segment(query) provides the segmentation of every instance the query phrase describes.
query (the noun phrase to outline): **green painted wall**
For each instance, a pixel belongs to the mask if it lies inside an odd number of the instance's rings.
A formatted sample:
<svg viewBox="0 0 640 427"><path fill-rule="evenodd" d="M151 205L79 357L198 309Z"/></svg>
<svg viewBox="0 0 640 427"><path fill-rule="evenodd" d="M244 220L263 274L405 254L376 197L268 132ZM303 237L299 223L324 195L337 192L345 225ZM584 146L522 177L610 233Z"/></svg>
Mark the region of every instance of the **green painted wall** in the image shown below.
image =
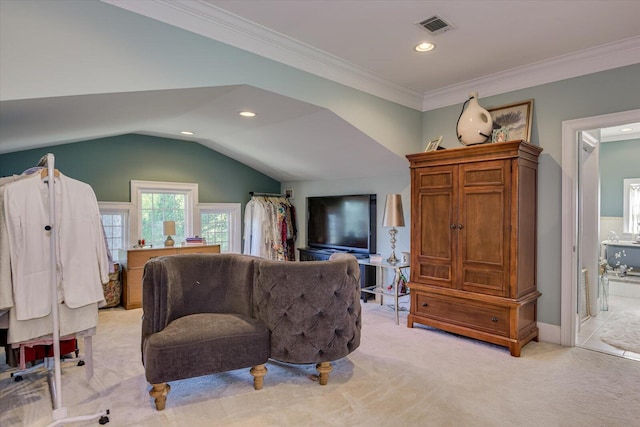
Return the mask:
<svg viewBox="0 0 640 427"><path fill-rule="evenodd" d="M48 153L55 154L55 167L68 176L90 184L93 188L99 201L111 201L126 202L130 201L130 180L139 180L199 183L199 202L241 203L245 204L249 198L249 192L260 192L279 193L281 187L279 182L245 165L197 143L135 134L120 136L22 151L0 155L0 176L18 174L37 163L42 156Z"/></svg>
<svg viewBox="0 0 640 427"><path fill-rule="evenodd" d="M543 148L539 163L537 224L538 228L537 277L538 289L542 293L538 305L538 321L560 326L561 308L561 277L562 255L561 251L562 223L562 122L570 120L640 109L640 64L628 66L511 92L486 98L479 92L479 103L486 108L501 106L529 99L534 99L531 142ZM444 135L442 146L449 148L463 146L456 140L455 127L464 99L458 105L425 112L423 119L423 132L425 140Z"/></svg>
<svg viewBox="0 0 640 427"><path fill-rule="evenodd" d="M608 217L623 217L623 180L630 178L640 178L640 139L621 141L604 143L600 145L600 215Z"/></svg>

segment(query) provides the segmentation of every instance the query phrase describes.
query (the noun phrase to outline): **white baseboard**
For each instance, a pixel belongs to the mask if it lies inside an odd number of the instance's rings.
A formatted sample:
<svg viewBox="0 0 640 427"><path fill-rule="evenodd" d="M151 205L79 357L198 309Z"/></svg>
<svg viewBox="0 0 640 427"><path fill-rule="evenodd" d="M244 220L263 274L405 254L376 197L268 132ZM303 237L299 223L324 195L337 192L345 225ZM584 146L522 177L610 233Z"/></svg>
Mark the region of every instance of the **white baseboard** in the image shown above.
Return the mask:
<svg viewBox="0 0 640 427"><path fill-rule="evenodd" d="M555 344L561 344L561 327L557 325L547 324L548 323L536 322L539 330L539 341L547 342Z"/></svg>

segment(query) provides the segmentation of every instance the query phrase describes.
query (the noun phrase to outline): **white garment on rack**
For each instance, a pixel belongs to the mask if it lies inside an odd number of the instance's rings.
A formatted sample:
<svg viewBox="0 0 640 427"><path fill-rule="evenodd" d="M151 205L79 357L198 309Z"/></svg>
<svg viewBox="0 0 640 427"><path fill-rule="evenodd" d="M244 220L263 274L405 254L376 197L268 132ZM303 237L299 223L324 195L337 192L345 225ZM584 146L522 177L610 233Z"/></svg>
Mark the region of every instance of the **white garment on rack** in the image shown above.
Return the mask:
<svg viewBox="0 0 640 427"><path fill-rule="evenodd" d="M94 303L104 304L103 284L109 281L108 260L96 197L89 185L65 176L60 173L54 184L56 195L56 221L52 231L57 233L58 300L73 309ZM50 293L51 285L49 232L45 232L45 226L49 225L48 202L48 187L38 173L28 177L5 186L4 205L10 249L12 282L16 320L26 320L49 315L52 307Z"/></svg>
<svg viewBox="0 0 640 427"><path fill-rule="evenodd" d="M13 295L11 282L9 243L7 233L6 222L3 205L4 195L4 185L14 181L21 177L17 175L0 178L0 329L9 329L9 309L13 307Z"/></svg>
<svg viewBox="0 0 640 427"><path fill-rule="evenodd" d="M90 336L95 335L95 331L98 321L98 308L96 303L92 303L78 308L72 309L63 304L58 304L59 322L59 330L60 336L75 334L79 336ZM43 317L21 321L16 319L15 310L9 310L7 341L10 345L39 338L50 336L53 332L53 322L51 314Z"/></svg>
<svg viewBox="0 0 640 427"><path fill-rule="evenodd" d="M252 255L262 257L266 257L265 243L263 237L263 230L265 226L266 213L260 201L253 199L247 203L245 208L244 235L244 244L243 253L247 255Z"/></svg>
<svg viewBox="0 0 640 427"><path fill-rule="evenodd" d="M26 175L12 175L12 176L0 178L0 311L13 307L13 293L11 283L11 271L9 245L7 226L4 210L4 186L15 181L26 177ZM0 315L0 327L5 327L4 321L8 322L8 312Z"/></svg>

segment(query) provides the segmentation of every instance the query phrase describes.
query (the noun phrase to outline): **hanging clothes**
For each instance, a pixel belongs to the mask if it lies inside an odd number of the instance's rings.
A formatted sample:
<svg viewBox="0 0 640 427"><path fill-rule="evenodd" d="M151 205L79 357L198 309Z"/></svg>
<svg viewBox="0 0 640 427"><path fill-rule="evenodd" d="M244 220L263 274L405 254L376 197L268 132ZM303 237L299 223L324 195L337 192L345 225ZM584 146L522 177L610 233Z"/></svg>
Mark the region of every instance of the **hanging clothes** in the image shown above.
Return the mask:
<svg viewBox="0 0 640 427"><path fill-rule="evenodd" d="M71 308L76 308L92 303L104 301L102 283L107 283L109 279L108 259L103 237L97 200L91 186L60 174L56 181L56 214L57 222L49 232L44 228L48 225L48 190L38 173L6 186L4 204L10 250L15 311L18 321L47 316L51 310L49 252L49 233L57 231L58 243L58 266L58 302L64 302Z"/></svg>
<svg viewBox="0 0 640 427"><path fill-rule="evenodd" d="M100 425L108 421L109 409L87 417L66 418L66 409L62 404L61 355L67 341L77 342L75 336L85 336L87 380L93 376L91 337L96 331L98 303L105 303L101 285L108 280L109 263L97 201L90 186L62 175L54 167L54 154L47 154L48 169L8 184L0 192L0 209L4 214L0 219L0 231L8 242L8 253L1 253L3 258L8 255L10 263L10 284L5 282L6 273L0 270L0 286L10 286L12 299L9 310L10 318L6 353L9 357L16 349L19 353L21 374L40 366L47 368L53 407L55 424L100 418ZM53 346L52 362L26 368L26 348L41 345ZM31 336L13 340L11 336L15 329L21 329L17 336L37 324ZM67 327L72 328L73 336L64 332ZM0 289L0 296L4 297L10 293ZM41 303L42 299L50 304L47 309ZM5 250L4 245L0 244L0 250ZM49 325L41 325L44 320ZM6 266L0 263L0 269Z"/></svg>
<svg viewBox="0 0 640 427"><path fill-rule="evenodd" d="M243 253L273 260L286 260L291 261L295 260L295 241L297 233L295 209L286 198L279 196L253 196L245 207L244 232L244 248Z"/></svg>
<svg viewBox="0 0 640 427"><path fill-rule="evenodd" d="M53 232L57 233L57 284L60 321L59 330L64 334L87 331L97 325L97 306L104 303L102 283L108 282L109 268L108 251L104 244L104 238L97 201L91 186L60 174L55 179L55 212L56 224L49 224L48 186L39 173L4 181L0 191L0 258L0 308L9 309L8 342L13 343L40 337L52 333L51 308L51 264L49 236ZM49 231L44 228L53 225Z"/></svg>

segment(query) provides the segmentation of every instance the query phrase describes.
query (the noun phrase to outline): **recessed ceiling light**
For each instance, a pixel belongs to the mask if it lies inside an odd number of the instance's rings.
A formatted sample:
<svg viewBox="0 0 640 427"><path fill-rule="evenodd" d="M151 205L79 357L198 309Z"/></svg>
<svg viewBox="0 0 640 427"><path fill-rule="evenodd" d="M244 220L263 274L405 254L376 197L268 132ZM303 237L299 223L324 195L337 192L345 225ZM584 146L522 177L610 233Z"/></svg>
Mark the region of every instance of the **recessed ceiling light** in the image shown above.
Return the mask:
<svg viewBox="0 0 640 427"><path fill-rule="evenodd" d="M195 133L191 131L181 131L180 133L184 135L194 135Z"/></svg>
<svg viewBox="0 0 640 427"><path fill-rule="evenodd" d="M620 132L630 132L634 129L632 128L624 128L620 129Z"/></svg>
<svg viewBox="0 0 640 427"><path fill-rule="evenodd" d="M427 42L423 42L419 44L413 48L418 52L427 52L432 50L436 48L435 44Z"/></svg>
<svg viewBox="0 0 640 427"><path fill-rule="evenodd" d="M244 117L251 118L256 116L256 113L249 111L242 111L238 114Z"/></svg>

